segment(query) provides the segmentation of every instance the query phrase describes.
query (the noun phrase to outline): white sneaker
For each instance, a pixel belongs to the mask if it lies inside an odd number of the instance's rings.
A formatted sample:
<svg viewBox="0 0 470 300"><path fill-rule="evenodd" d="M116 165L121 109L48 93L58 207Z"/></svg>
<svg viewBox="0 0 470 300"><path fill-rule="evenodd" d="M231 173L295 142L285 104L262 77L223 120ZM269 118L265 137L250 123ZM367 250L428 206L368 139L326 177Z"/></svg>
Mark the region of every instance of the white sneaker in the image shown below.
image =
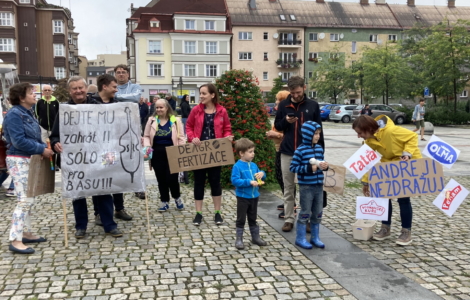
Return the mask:
<svg viewBox="0 0 470 300"><path fill-rule="evenodd" d="M16 195L15 190L13 189L9 189L7 190L5 195L8 197L15 197Z"/></svg>

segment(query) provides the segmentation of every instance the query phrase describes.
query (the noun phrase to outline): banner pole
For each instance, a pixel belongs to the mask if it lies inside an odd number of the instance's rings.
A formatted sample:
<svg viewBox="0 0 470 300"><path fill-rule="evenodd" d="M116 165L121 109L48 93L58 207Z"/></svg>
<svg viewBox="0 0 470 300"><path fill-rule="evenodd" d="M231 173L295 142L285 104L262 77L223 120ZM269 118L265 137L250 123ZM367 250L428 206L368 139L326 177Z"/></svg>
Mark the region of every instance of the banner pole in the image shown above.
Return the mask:
<svg viewBox="0 0 470 300"><path fill-rule="evenodd" d="M148 202L147 193L145 190L145 198L146 208L147 222L148 232L148 236L149 240L151 239L150 228L149 215Z"/></svg>
<svg viewBox="0 0 470 300"><path fill-rule="evenodd" d="M63 215L64 219L65 241L65 247L68 248L68 237L67 224L66 211L66 207L65 198L63 198Z"/></svg>

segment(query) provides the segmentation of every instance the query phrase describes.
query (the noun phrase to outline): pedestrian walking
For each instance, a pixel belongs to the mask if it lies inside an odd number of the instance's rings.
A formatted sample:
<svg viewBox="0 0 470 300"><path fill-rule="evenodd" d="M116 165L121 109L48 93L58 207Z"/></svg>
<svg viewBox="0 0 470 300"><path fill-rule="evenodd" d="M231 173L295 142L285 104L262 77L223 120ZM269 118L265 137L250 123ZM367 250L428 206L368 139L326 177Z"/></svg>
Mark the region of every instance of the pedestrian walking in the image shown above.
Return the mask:
<svg viewBox="0 0 470 300"><path fill-rule="evenodd" d="M366 115L371 116L373 113L369 106L369 104L366 104L363 109L362 109L360 114L362 115Z"/></svg>
<svg viewBox="0 0 470 300"><path fill-rule="evenodd" d="M42 155L42 157L48 159L53 155L53 151L47 148L46 144L42 142L40 125L34 116L31 110L32 106L37 103L32 84L26 83L19 83L12 86L9 91L10 102L13 107L6 114L3 124L4 136L7 143L7 154L6 161L9 172L12 177L15 187L18 202L13 214L9 238L11 242L9 246L10 251L21 254L31 254L35 252L33 248L25 246L28 243L33 243L46 242L45 238L36 236L32 234L31 221L31 209L34 203L35 197L27 197L28 176L30 164L30 159L31 155Z"/></svg>
<svg viewBox="0 0 470 300"><path fill-rule="evenodd" d="M391 119L384 115L380 115L375 119L369 116L364 115L358 117L351 126L356 131L358 138L362 138L368 146L382 155L381 162L400 161L405 161L422 158L421 153L418 147L418 142L416 134L409 130L400 126L396 126ZM395 242L400 245L409 245L412 241L411 231L412 221L412 205L409 197L397 198L400 208L400 215L402 227L400 236ZM373 239L381 241L390 237L391 233L391 228L392 206L391 200L389 200L389 213L387 221L382 221L381 229L373 235ZM368 173L362 179L364 196L370 197L368 182Z"/></svg>
<svg viewBox="0 0 470 300"><path fill-rule="evenodd" d="M192 143L197 146L201 145L201 141L220 138L228 138L231 142L233 139L230 121L226 109L219 104L219 95L217 89L214 85L209 83L201 86L199 90L200 94L200 104L193 109L190 114L187 121L186 128L188 142ZM195 170L193 171L194 177L194 194L196 209L196 215L193 221L194 225L199 226L203 220L202 211L205 185L207 176L211 189L211 193L214 204L215 215L214 220L217 225L223 224L223 220L221 214L221 198L222 192L220 180L221 172L221 166Z"/></svg>
<svg viewBox="0 0 470 300"><path fill-rule="evenodd" d="M145 102L142 96L141 99L139 103L139 110L141 129L141 131L142 135L145 129L146 123L149 111L149 107Z"/></svg>
<svg viewBox="0 0 470 300"><path fill-rule="evenodd" d="M420 99L419 104L415 106L414 112L413 113L412 120L417 128L412 131L415 132L421 129L421 139L422 141L426 141L424 138L425 123L424 119L425 111L425 99Z"/></svg>
<svg viewBox="0 0 470 300"><path fill-rule="evenodd" d="M169 164L166 148L171 146L182 145L186 143L181 119L177 117L169 104L167 100L159 99L156 103L156 112L154 116L150 117L146 125L144 133L144 147L149 147L153 148L152 158L149 163L150 170L154 170L157 179L160 196L160 203L159 212L166 212L169 208L170 192L178 210L185 208L181 197L178 177L179 173L171 174Z"/></svg>
<svg viewBox="0 0 470 300"><path fill-rule="evenodd" d="M186 93L181 99L180 105L181 111L181 119L183 123L183 127L185 128L186 127L187 119L188 118L191 111L191 108L188 101L189 101L189 97ZM184 183L189 184L189 180L188 171L183 171L182 174L181 178L181 182L186 182ZM184 133L186 134L186 129L184 129Z"/></svg>

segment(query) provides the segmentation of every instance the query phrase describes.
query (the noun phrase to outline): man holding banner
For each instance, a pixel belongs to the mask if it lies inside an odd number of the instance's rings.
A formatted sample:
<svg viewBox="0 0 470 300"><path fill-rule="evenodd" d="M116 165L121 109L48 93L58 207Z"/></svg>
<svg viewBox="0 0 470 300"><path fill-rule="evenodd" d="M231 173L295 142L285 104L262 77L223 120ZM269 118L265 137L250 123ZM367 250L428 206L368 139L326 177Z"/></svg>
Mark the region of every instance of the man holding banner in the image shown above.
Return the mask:
<svg viewBox="0 0 470 300"><path fill-rule="evenodd" d="M400 126L396 126L391 119L384 115L378 116L375 120L371 117L367 115L362 115L354 121L352 127L356 132L359 138L363 138L368 146L382 155L381 162L402 161L408 161L411 159L418 159L422 158L418 145L417 135L411 131ZM410 197L398 198L400 208L400 214L402 225L401 233L396 242L398 245L409 245L412 241L411 233L412 219L412 209ZM389 212L387 221L382 221L382 226L380 230L372 236L374 240L383 240L389 238L391 233L392 202L389 199ZM363 178L363 192L365 197L370 197L368 182L369 173L366 173Z"/></svg>
<svg viewBox="0 0 470 300"><path fill-rule="evenodd" d="M109 194L104 195L93 196L93 200L97 203L99 212L106 234L110 234L114 237L118 237L122 236L122 232L117 229L117 225L113 219L113 197ZM67 104L69 105L90 104L100 104L93 99L88 97L87 96L87 84L84 78L77 76L73 76L68 81L68 87L71 99ZM88 221L88 213L87 209L86 198L82 197L73 200L73 206L76 223L76 229L75 238L80 239L85 237ZM63 152L63 147L60 140L60 121L59 114L55 120L51 136L51 145L54 151L59 154ZM75 174L62 174L63 175L62 180L64 181L68 177ZM74 125L77 132L79 131L81 125ZM66 164L65 158L61 163ZM66 172L62 167L62 173Z"/></svg>

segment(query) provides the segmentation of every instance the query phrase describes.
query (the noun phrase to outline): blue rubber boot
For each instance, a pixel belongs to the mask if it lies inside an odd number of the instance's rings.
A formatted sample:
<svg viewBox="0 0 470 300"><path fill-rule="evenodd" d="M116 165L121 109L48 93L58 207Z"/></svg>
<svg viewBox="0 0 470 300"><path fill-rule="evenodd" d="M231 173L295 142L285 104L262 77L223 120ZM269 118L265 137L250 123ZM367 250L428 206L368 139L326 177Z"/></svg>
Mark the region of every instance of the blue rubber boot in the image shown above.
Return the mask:
<svg viewBox="0 0 470 300"><path fill-rule="evenodd" d="M325 248L325 246L323 242L319 239L319 230L320 224L311 224L311 238L310 243L319 248Z"/></svg>
<svg viewBox="0 0 470 300"><path fill-rule="evenodd" d="M296 239L295 244L300 247L306 249L312 249L312 245L306 240L306 224L301 224L297 223L296 230Z"/></svg>

